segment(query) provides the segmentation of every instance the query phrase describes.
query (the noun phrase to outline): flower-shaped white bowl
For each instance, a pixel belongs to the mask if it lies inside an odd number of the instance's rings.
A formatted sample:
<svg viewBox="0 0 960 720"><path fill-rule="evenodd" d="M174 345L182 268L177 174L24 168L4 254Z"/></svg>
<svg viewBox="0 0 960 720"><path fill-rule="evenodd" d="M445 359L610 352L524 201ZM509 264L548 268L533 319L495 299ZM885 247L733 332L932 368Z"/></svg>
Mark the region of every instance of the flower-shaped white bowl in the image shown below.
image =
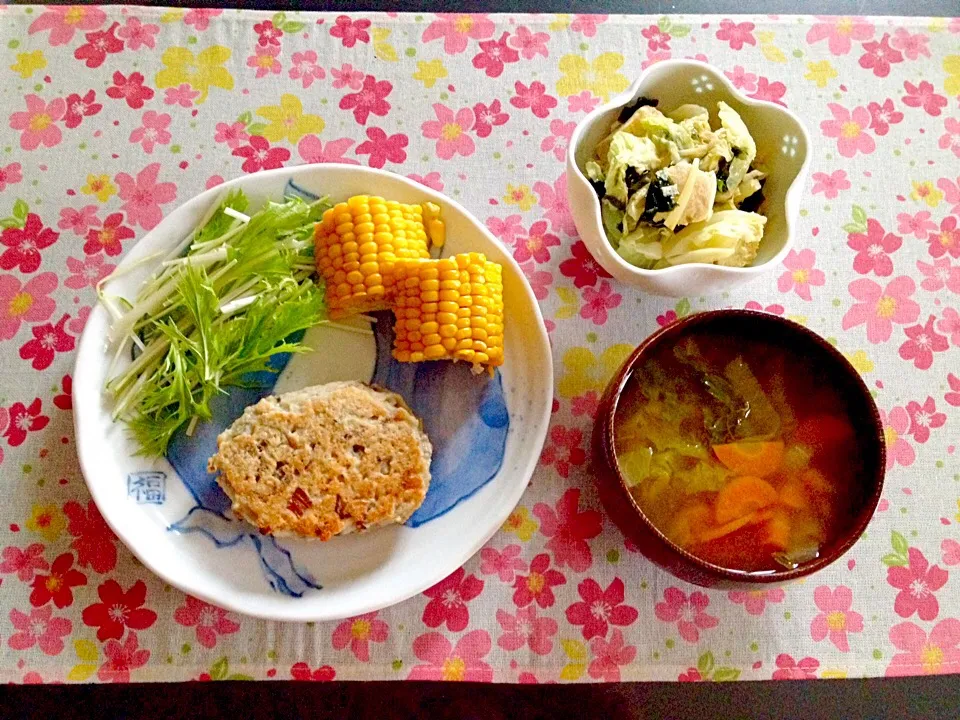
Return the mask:
<svg viewBox="0 0 960 720"><path fill-rule="evenodd" d="M802 122L786 108L766 101L749 99L736 91L723 73L707 64L692 60L668 60L656 64L644 71L628 90L592 112L578 124L572 136L567 154L568 200L579 235L600 265L616 279L654 294L678 297L692 294L705 295L731 289L775 268L790 250L808 164L809 136ZM669 110L687 103L702 104L714 115L718 101L725 101L740 114L756 142L757 158L768 174L764 187L765 200L760 210L768 219L756 259L750 267L737 268L695 263L650 270L633 266L620 257L608 241L601 220L600 203L584 172L585 163L593 158L596 145L605 135L622 108L641 96L657 99L661 109Z"/></svg>

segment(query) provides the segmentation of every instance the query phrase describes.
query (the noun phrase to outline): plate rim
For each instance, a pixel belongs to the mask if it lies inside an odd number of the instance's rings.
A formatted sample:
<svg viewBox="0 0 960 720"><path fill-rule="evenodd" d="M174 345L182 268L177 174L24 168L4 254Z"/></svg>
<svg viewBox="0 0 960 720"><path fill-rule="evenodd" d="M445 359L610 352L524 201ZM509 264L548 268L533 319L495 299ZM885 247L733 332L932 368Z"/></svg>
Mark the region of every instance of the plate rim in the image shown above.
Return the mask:
<svg viewBox="0 0 960 720"><path fill-rule="evenodd" d="M370 600L346 611L323 612L315 603L286 603L279 605L258 601L251 608L250 601L236 602L233 595L218 597L157 567L141 553L138 542L119 529L113 518L103 511L102 492L89 478L96 475L94 450L88 447L90 439L81 427L80 414L74 411L73 418L77 457L82 476L99 513L114 534L145 568L166 583L205 602L244 616L267 620L290 622L321 622L339 620L391 607L422 593L454 572L475 556L498 531L519 503L536 469L551 421L554 378L552 348L540 306L526 276L510 253L474 214L457 201L444 194L401 175L384 170L340 163L319 163L286 167L236 177L193 195L166 214L164 220L191 204L200 204L207 199L211 201L233 187L241 186L255 179L294 178L298 175L321 168L369 175L374 184L377 178L386 178L423 194L426 200L446 204L462 214L492 244L503 249L506 262L521 281L521 286L533 310L531 318L536 326L545 361L539 372L549 390L539 414L540 428L504 506L506 510L461 553L446 563L427 563L421 582L413 584L412 588L384 601L380 592L371 592ZM80 336L73 368L74 381L70 397L77 408L78 384L76 380L81 364L103 338L94 336L88 326ZM158 228L152 228L123 256L117 267L136 260L129 259ZM93 312L106 312L99 298L93 307ZM247 593L238 593L236 597L248 597Z"/></svg>

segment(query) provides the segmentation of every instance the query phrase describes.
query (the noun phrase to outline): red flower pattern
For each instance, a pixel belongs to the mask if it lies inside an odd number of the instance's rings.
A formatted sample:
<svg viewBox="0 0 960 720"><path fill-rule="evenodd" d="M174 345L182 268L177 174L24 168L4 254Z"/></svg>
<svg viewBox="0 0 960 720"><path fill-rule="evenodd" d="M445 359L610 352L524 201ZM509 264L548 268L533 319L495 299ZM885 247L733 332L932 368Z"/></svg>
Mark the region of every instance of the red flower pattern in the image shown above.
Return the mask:
<svg viewBox="0 0 960 720"><path fill-rule="evenodd" d="M485 138L490 136L493 127L500 126L506 123L509 119L509 115L502 111L500 100L494 100L488 105L481 103L475 104L473 109L475 117L475 122L473 128L479 138Z"/></svg>
<svg viewBox="0 0 960 720"><path fill-rule="evenodd" d="M262 170L276 169L282 167L286 161L290 159L291 153L285 148L271 146L268 140L261 136L251 136L247 145L239 147L233 150L232 154L245 159L241 167L244 172L253 173Z"/></svg>
<svg viewBox="0 0 960 720"><path fill-rule="evenodd" d="M529 87L518 81L515 84L515 94L510 100L510 104L519 109L529 108L537 118L546 118L552 109L557 106L558 102L556 98L547 94L545 85L538 81L531 82Z"/></svg>
<svg viewBox="0 0 960 720"><path fill-rule="evenodd" d="M334 668L328 665L324 665L312 670L308 664L304 662L298 662L291 667L290 672L291 678L296 681L305 681L326 682L334 680L336 676L336 672Z"/></svg>
<svg viewBox="0 0 960 720"><path fill-rule="evenodd" d="M197 640L201 645L207 648L215 647L218 635L231 634L236 633L240 628L240 624L233 620L231 614L225 610L188 595L185 599L184 605L178 608L174 614L174 620L179 624L186 627L194 627Z"/></svg>
<svg viewBox="0 0 960 720"><path fill-rule="evenodd" d="M853 233L848 236L848 247L858 251L853 264L854 270L861 274L868 274L872 272L877 276L886 277L891 275L893 271L893 264L889 254L900 248L902 244L902 238L892 233L887 233L877 220L868 219L866 234L860 233Z"/></svg>
<svg viewBox="0 0 960 720"><path fill-rule="evenodd" d="M404 163L407 157L406 148L409 141L407 135L400 133L388 136L381 128L371 127L366 132L368 140L358 145L355 151L357 155L369 155L369 166L376 168L382 168L388 160L393 163Z"/></svg>
<svg viewBox="0 0 960 720"><path fill-rule="evenodd" d="M670 50L671 34L662 31L657 25L651 25L641 31L641 35L647 40L647 46L649 50L654 52L662 50Z"/></svg>
<svg viewBox="0 0 960 720"><path fill-rule="evenodd" d="M599 535L602 529L602 515L594 510L579 511L580 489L572 488L566 491L553 508L544 503L537 503L532 511L541 521L540 532L549 539L545 547L552 553L558 566L567 566L577 572L585 572L592 564L592 553L587 541Z"/></svg>
<svg viewBox="0 0 960 720"><path fill-rule="evenodd" d="M62 410L72 410L72 376L68 374L63 376L62 383L62 392L54 397L53 400L55 406Z"/></svg>
<svg viewBox="0 0 960 720"><path fill-rule="evenodd" d="M339 105L340 109L353 110L354 117L357 123L365 125L370 114L385 116L391 110L391 104L384 99L392 92L393 85L388 81L377 81L373 75L366 75L363 81L362 87L358 92L345 95L340 101Z"/></svg>
<svg viewBox="0 0 960 720"><path fill-rule="evenodd" d="M607 278L611 277L593 258L582 241L578 240L571 247L572 257L560 263L560 273L566 277L573 278L575 287L580 288L594 286L600 278Z"/></svg>
<svg viewBox="0 0 960 720"><path fill-rule="evenodd" d="M741 50L745 44L750 45L756 45L756 40L752 34L756 24L749 22L736 23L729 19L725 19L720 22L720 28L716 34L717 39L727 41L733 50Z"/></svg>
<svg viewBox="0 0 960 720"><path fill-rule="evenodd" d="M151 88L143 84L145 79L142 73L134 72L127 76L117 70L112 77L113 85L107 88L106 92L107 96L113 99L123 99L131 109L141 109L146 102L154 97L155 91Z"/></svg>
<svg viewBox="0 0 960 720"><path fill-rule="evenodd" d="M110 579L98 587L99 603L94 603L83 610L82 618L85 625L97 628L97 639L101 642L111 639L120 640L127 627L133 630L145 630L154 624L158 615L152 610L142 607L146 600L146 584L138 579L126 593L117 581Z"/></svg>
<svg viewBox="0 0 960 720"><path fill-rule="evenodd" d="M485 583L472 574L467 577L464 568L460 568L449 576L422 593L430 599L423 611L422 621L429 627L436 628L445 624L450 631L459 632L466 628L469 622L469 610L466 604L481 594Z"/></svg>
<svg viewBox="0 0 960 720"><path fill-rule="evenodd" d="M28 407L20 402L15 402L9 409L9 422L3 436L7 438L10 447L15 447L21 445L27 437L28 432L36 432L42 430L49 422L49 417L41 414L41 402L40 398L35 398Z"/></svg>
<svg viewBox="0 0 960 720"><path fill-rule="evenodd" d="M78 565L85 568L89 567L99 574L110 572L116 566L117 560L116 537L104 520L94 502L89 500L86 507L75 501L69 501L63 505L63 511L68 519L67 531L75 538L70 547L76 552Z"/></svg>
<svg viewBox="0 0 960 720"><path fill-rule="evenodd" d="M637 620L639 613L636 608L625 604L624 583L620 578L615 578L605 590L591 577L578 584L578 590L581 600L568 607L566 611L566 619L573 625L582 626L582 634L585 641L595 637L606 637L609 625L628 626Z"/></svg>
<svg viewBox="0 0 960 720"><path fill-rule="evenodd" d="M805 657L798 661L788 654L781 653L776 657L775 664L777 668L772 675L770 679L777 680L792 680L815 679L817 670L819 669L820 664L817 659L810 657Z"/></svg>
<svg viewBox="0 0 960 720"><path fill-rule="evenodd" d="M23 549L14 546L8 546L2 551L0 566L0 572L5 574L16 573L18 580L24 583L28 583L32 581L37 570L49 570L49 564L43 557L44 546L39 543L34 543Z"/></svg>
<svg viewBox="0 0 960 720"><path fill-rule="evenodd" d="M23 273L31 273L36 271L41 263L41 250L50 246L58 240L59 234L50 228L44 226L42 221L36 213L28 213L23 228L11 227L4 229L0 237L0 243L7 248L0 256L0 269L9 270L16 268Z"/></svg>
<svg viewBox="0 0 960 720"><path fill-rule="evenodd" d="M919 443L925 443L929 438L930 430L942 427L946 421L946 415L936 411L935 400L928 395L923 405L915 401L910 401L907 405L906 410L910 418L910 424L908 433L912 435L915 441Z"/></svg>
<svg viewBox="0 0 960 720"><path fill-rule="evenodd" d="M871 41L863 43L864 54L859 58L859 65L865 69L872 69L874 76L882 78L890 74L890 66L903 61L903 54L890 46L890 34L885 32L880 41Z"/></svg>
<svg viewBox="0 0 960 720"><path fill-rule="evenodd" d="M895 613L906 619L916 613L921 620L930 622L939 615L939 603L934 593L942 588L948 580L948 572L935 565L932 567L919 549L912 547L908 549L908 565L889 567L887 573L887 581L891 586L900 590L894 604Z"/></svg>
<svg viewBox="0 0 960 720"><path fill-rule="evenodd" d="M371 21L366 19L354 20L344 15L336 17L335 23L331 26L330 35L341 40L344 47L349 48L353 48L357 42L366 43L370 43L370 35L368 31L371 25Z"/></svg>
<svg viewBox="0 0 960 720"><path fill-rule="evenodd" d="M85 93L82 97L76 93L72 93L66 97L66 112L64 116L65 126L70 129L78 127L81 123L84 117L92 117L99 113L102 109L102 104L96 102L96 96L95 91L91 89Z"/></svg>
<svg viewBox="0 0 960 720"><path fill-rule="evenodd" d="M551 607L555 602L555 596L552 588L558 586L566 584L566 578L561 572L550 568L550 558L548 554L542 553L535 556L530 565L529 575L517 575L514 585L513 603L518 607L524 607L534 602L542 608Z"/></svg>
<svg viewBox="0 0 960 720"><path fill-rule="evenodd" d="M87 234L87 238L83 248L84 254L93 255L103 251L109 256L119 256L123 251L122 242L135 237L135 232L130 228L123 225L123 213L114 213L106 217L101 227L91 229Z"/></svg>
<svg viewBox="0 0 960 720"><path fill-rule="evenodd" d="M908 339L899 347L899 356L905 360L912 360L917 369L926 370L932 365L934 352L943 352L949 349L949 341L947 337L934 330L935 316L931 315L923 326L919 324L904 329Z"/></svg>
<svg viewBox="0 0 960 720"><path fill-rule="evenodd" d="M87 576L73 568L74 556L70 553L63 553L53 561L48 575L37 574L32 583L32 591L30 597L30 603L35 607L41 607L52 600L58 609L71 606L74 600L72 587L87 585Z"/></svg>
<svg viewBox="0 0 960 720"><path fill-rule="evenodd" d="M936 93L933 85L929 82L924 80L915 85L909 81L904 81L904 87L906 94L902 100L904 105L915 108L921 107L930 116L939 116L943 108L947 107L947 98Z"/></svg>
<svg viewBox="0 0 960 720"><path fill-rule="evenodd" d="M97 678L103 682L126 683L130 682L130 671L144 666L148 661L151 654L149 650L139 648L139 642L137 634L131 631L123 643L113 640L109 640L104 647L104 655L107 661L98 669Z"/></svg>
<svg viewBox="0 0 960 720"><path fill-rule="evenodd" d="M556 425L550 432L551 443L546 446L541 454L541 463L546 466L554 465L559 475L565 478L569 477L572 466L582 466L586 460L586 453L582 447L583 441L583 432L578 428L567 428L561 425Z"/></svg>
<svg viewBox="0 0 960 720"><path fill-rule="evenodd" d="M65 314L55 325L49 323L34 326L31 330L33 338L25 343L19 350L20 357L25 360L31 360L32 367L36 370L44 370L52 364L55 354L72 351L75 346L75 338L67 333L65 327L70 316Z"/></svg>
<svg viewBox="0 0 960 720"><path fill-rule="evenodd" d="M499 40L489 40L478 42L481 52L473 58L472 65L479 70L483 70L486 75L491 78L498 78L503 72L505 64L519 62L519 53L508 44L509 33L504 31Z"/></svg>
<svg viewBox="0 0 960 720"><path fill-rule="evenodd" d="M274 25L271 20L264 20L263 22L254 24L254 31L258 36L258 45L265 47L271 45L280 46L280 39L284 34L282 30Z"/></svg>
<svg viewBox="0 0 960 720"><path fill-rule="evenodd" d="M114 22L107 30L93 32L84 34L87 42L76 49L73 56L78 60L83 60L88 68L97 68L103 64L108 54L120 53L124 47L124 42L114 35L119 27L119 22Z"/></svg>
<svg viewBox="0 0 960 720"><path fill-rule="evenodd" d="M870 102L867 109L870 115L871 122L869 128L879 136L885 136L889 131L889 126L900 123L904 117L903 113L895 110L892 99L887 98L882 105L876 102Z"/></svg>

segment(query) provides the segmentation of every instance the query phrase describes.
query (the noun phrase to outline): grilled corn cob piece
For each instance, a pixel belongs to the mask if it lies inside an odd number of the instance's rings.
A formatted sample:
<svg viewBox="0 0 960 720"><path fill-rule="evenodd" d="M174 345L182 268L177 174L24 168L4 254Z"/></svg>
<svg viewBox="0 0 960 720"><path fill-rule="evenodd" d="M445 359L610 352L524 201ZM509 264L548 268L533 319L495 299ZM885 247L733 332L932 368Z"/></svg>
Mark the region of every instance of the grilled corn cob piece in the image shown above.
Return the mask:
<svg viewBox="0 0 960 720"><path fill-rule="evenodd" d="M490 372L503 363L503 290L501 265L488 261L482 253L466 253L438 260L398 261L395 268L396 289L393 303L396 320L393 356L400 362L416 362L443 359L461 360L472 363L476 372L487 366Z"/></svg>
<svg viewBox="0 0 960 720"><path fill-rule="evenodd" d="M358 195L327 210L315 230L315 258L318 269L326 284L326 301L331 318L389 308L394 286L394 270L397 260L429 258L427 233L423 219L424 209L419 205L404 204L375 196Z"/></svg>

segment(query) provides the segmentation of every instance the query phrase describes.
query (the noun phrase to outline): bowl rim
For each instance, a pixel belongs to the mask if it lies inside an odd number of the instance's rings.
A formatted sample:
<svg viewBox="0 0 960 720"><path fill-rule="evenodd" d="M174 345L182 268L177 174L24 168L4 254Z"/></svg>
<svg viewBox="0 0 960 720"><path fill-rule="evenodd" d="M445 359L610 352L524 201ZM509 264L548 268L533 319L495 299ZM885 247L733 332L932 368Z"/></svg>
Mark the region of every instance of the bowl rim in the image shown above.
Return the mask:
<svg viewBox="0 0 960 720"><path fill-rule="evenodd" d="M787 237L783 247L774 256L759 264L742 267L732 267L699 262L681 264L657 269L640 268L627 262L611 247L611 256L620 269L642 277L666 276L706 267L733 275L754 275L780 263L792 249L795 229L795 214L790 209L799 205L799 196L805 183L811 161L810 152L811 142L809 132L801 119L787 107L773 102L748 97L741 93L718 67L698 60L677 58L664 60L647 67L627 89L606 103L594 109L577 124L571 136L567 151L567 165L580 183L590 184L577 163L576 154L586 130L604 113L624 107L636 98L642 86L653 71L660 72L685 66L709 72L720 85L739 102L745 105L768 108L786 115L795 122L804 140L804 156L799 170L785 193L783 206ZM600 237L609 244L601 219L600 202L591 186L593 224Z"/></svg>
<svg viewBox="0 0 960 720"><path fill-rule="evenodd" d="M607 408L601 406L600 426L603 450L609 465L616 478L618 487L632 509L634 517L675 553L707 575L748 585L779 583L809 575L830 565L847 553L862 536L874 515L883 491L886 465L886 450L880 414L867 385L851 363L828 341L805 326L782 317L761 311L731 308L694 313L660 328L640 343L622 365L608 385L611 400ZM868 428L866 434L875 438L878 452L876 473L869 478L873 487L848 530L829 553L796 568L761 572L752 572L723 567L705 560L674 543L643 511L628 489L619 461L615 443L615 418L624 389L640 359L670 334L681 335L692 327L723 318L767 322L790 330L824 350L844 371L854 390L861 393L871 411L863 427Z"/></svg>

